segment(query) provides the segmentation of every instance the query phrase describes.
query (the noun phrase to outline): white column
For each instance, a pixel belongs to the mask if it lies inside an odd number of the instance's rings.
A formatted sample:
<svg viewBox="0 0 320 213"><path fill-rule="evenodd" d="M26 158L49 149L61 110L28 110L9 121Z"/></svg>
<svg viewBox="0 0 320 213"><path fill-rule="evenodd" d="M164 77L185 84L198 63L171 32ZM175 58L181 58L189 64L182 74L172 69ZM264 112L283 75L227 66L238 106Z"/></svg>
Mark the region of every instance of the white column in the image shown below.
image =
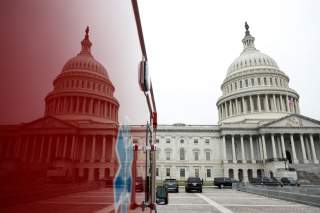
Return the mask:
<svg viewBox="0 0 320 213"><path fill-rule="evenodd" d="M257 101L258 111L261 112L261 108L260 95L257 95Z"/></svg>
<svg viewBox="0 0 320 213"><path fill-rule="evenodd" d="M255 160L254 154L253 143L252 135L250 135L250 144L251 158L252 163L256 163Z"/></svg>
<svg viewBox="0 0 320 213"><path fill-rule="evenodd" d="M305 146L303 136L303 134L300 134L300 139L302 151L303 158L303 162L305 163L309 162L308 161L306 157Z"/></svg>
<svg viewBox="0 0 320 213"><path fill-rule="evenodd" d="M80 161L82 164L85 160L86 150L86 136L83 136L83 140L82 144L81 155Z"/></svg>
<svg viewBox="0 0 320 213"><path fill-rule="evenodd" d="M65 158L67 155L67 150L68 140L68 136L66 136L68 135L64 136L64 141L63 145L62 158Z"/></svg>
<svg viewBox="0 0 320 213"><path fill-rule="evenodd" d="M45 137L46 136L42 135L40 149L39 154L38 163L41 163L43 151L45 139Z"/></svg>
<svg viewBox="0 0 320 213"><path fill-rule="evenodd" d="M263 156L264 154L263 159L266 160L268 158L266 148L265 137L266 136L262 135L262 144L263 148L262 146L263 150Z"/></svg>
<svg viewBox="0 0 320 213"><path fill-rule="evenodd" d="M245 97L242 97L242 103L243 109L243 113L247 113L247 106L245 102Z"/></svg>
<svg viewBox="0 0 320 213"><path fill-rule="evenodd" d="M250 106L251 110L250 112L254 112L254 107L252 97L250 94L249 98L250 102Z"/></svg>
<svg viewBox="0 0 320 213"><path fill-rule="evenodd" d="M231 135L232 139L232 149L233 163L236 163L237 161L236 157L235 146L234 135Z"/></svg>
<svg viewBox="0 0 320 213"><path fill-rule="evenodd" d="M238 115L240 114L240 111L238 107L239 107L238 104L238 100L236 97L235 101L236 111L235 109L235 114Z"/></svg>
<svg viewBox="0 0 320 213"><path fill-rule="evenodd" d="M101 163L105 162L106 147L106 136L103 136L102 147L102 152L100 162L103 162Z"/></svg>
<svg viewBox="0 0 320 213"><path fill-rule="evenodd" d="M22 145L22 136L19 136L18 139L16 146L15 153L15 157L18 158L22 157L21 149Z"/></svg>
<svg viewBox="0 0 320 213"><path fill-rule="evenodd" d="M225 137L227 136L223 135L222 138L222 145L223 157L223 161L226 162L227 162L226 155L226 138Z"/></svg>
<svg viewBox="0 0 320 213"><path fill-rule="evenodd" d="M92 139L92 143L91 156L90 161L92 164L95 160L95 152L96 140L96 136L94 135Z"/></svg>
<svg viewBox="0 0 320 213"><path fill-rule="evenodd" d="M294 141L293 134L290 134L290 138L291 146L293 154L293 163L297 164L298 162L296 155L296 153Z"/></svg>
<svg viewBox="0 0 320 213"><path fill-rule="evenodd" d="M76 139L75 141L76 138L75 137L77 136L73 135L72 138L71 148L70 153L70 159L73 160L75 159L75 145Z"/></svg>
<svg viewBox="0 0 320 213"><path fill-rule="evenodd" d="M46 162L49 163L50 161L51 154L52 140L52 136L49 136L48 149Z"/></svg>
<svg viewBox="0 0 320 213"><path fill-rule="evenodd" d="M312 154L312 158L314 162L315 163L319 163L319 160L317 158L314 145L313 135L311 134L309 135L310 139Z"/></svg>
<svg viewBox="0 0 320 213"><path fill-rule="evenodd" d="M60 140L60 136L57 136L56 147L56 149L55 152L56 150L55 157L58 157L59 151Z"/></svg>
<svg viewBox="0 0 320 213"><path fill-rule="evenodd" d="M79 113L79 112L80 108L79 110L80 106L80 97L76 97L76 112Z"/></svg>
<svg viewBox="0 0 320 213"><path fill-rule="evenodd" d="M268 96L266 93L265 98L265 111L268 111L266 112L270 111L269 108L269 103Z"/></svg>
<svg viewBox="0 0 320 213"><path fill-rule="evenodd" d="M283 100L283 96L281 95L279 96L280 100L281 110L283 112L285 112L285 108Z"/></svg>
<svg viewBox="0 0 320 213"><path fill-rule="evenodd" d="M296 107L297 105L297 113L300 114L299 100L297 99L296 103L297 103Z"/></svg>
<svg viewBox="0 0 320 213"><path fill-rule="evenodd" d="M281 140L282 152L283 158L287 159L285 158L287 158L286 153L285 147L284 138L283 134L281 134Z"/></svg>
<svg viewBox="0 0 320 213"><path fill-rule="evenodd" d="M272 146L272 151L274 160L275 159L277 158L276 148L275 145L274 134L271 134Z"/></svg>
<svg viewBox="0 0 320 213"><path fill-rule="evenodd" d="M244 146L243 135L240 135L241 145L241 152L242 162L245 163L246 163L245 153Z"/></svg>
<svg viewBox="0 0 320 213"><path fill-rule="evenodd" d="M233 115L232 108L232 101L230 99L229 104L229 115L232 116Z"/></svg>
<svg viewBox="0 0 320 213"><path fill-rule="evenodd" d="M273 102L274 112L275 112L279 111L277 109L276 98L274 93L273 95Z"/></svg>

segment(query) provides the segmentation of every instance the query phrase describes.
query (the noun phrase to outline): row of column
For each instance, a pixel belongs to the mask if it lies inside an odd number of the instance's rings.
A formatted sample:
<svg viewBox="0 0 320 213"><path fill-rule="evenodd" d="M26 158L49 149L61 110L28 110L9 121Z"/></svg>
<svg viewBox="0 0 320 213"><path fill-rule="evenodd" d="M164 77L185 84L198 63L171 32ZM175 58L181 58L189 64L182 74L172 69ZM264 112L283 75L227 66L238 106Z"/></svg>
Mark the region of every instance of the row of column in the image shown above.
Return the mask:
<svg viewBox="0 0 320 213"><path fill-rule="evenodd" d="M111 103L107 101L96 99L90 97L70 96L65 96L61 97L56 97L49 100L46 105L46 114L67 113L86 113L94 115L101 116L106 118L110 118L113 120L117 120L118 118L116 105Z"/></svg>
<svg viewBox="0 0 320 213"><path fill-rule="evenodd" d="M68 158L72 160L78 160L85 163L87 150L91 150L89 162L93 163L95 162L97 150L96 149L97 139L97 135L89 136L75 136L77 135L67 136L69 135L61 136L62 135L55 136L55 142L54 140L54 136L47 136L43 135L41 136L27 136L23 137L21 136L15 141L8 141L6 148L2 153L4 153L4 157L8 158L12 157L16 158L20 158L23 162L42 163L46 162L47 163L51 162L52 157L56 158L60 157L64 159L64 158ZM110 161L111 159L112 163L115 159L115 137L112 137L111 146L107 142L107 136L102 136L101 157L99 162L106 162L106 158L107 148L111 149ZM91 140L91 146L87 148L87 140L90 136ZM67 139L71 137L71 141Z"/></svg>
<svg viewBox="0 0 320 213"><path fill-rule="evenodd" d="M267 94L263 95L255 95L245 96L238 98L233 99L220 103L218 107L219 115L219 119L222 119L251 112L263 112L261 111L270 112L281 112L298 113L300 112L299 107L298 99L287 95Z"/></svg>
<svg viewBox="0 0 320 213"><path fill-rule="evenodd" d="M279 152L281 150L281 156L277 156L275 137L275 134L270 133L271 141L272 156L268 156L267 152L266 139L264 134L258 136L258 142L260 154L262 156L262 160L266 160L271 158L276 159L280 157L287 159L286 152L286 148L284 138L284 134L280 134L280 144L278 140ZM302 163L308 163L309 161L307 157L304 138L304 134L300 133L299 136L301 145L302 159ZM313 163L319 163L316 153L314 142L313 134L307 134L310 141L311 153ZM299 163L297 157L294 138L294 134L289 134L290 138L290 143L292 154L292 160L294 164ZM251 162L255 164L256 160L255 155L253 147L253 136L249 135L250 150ZM235 135L231 135L232 157L233 163L237 162L235 146ZM241 158L244 164L246 162L245 152L244 145L244 135L240 135L241 151ZM226 149L227 151L226 141L226 137L224 134L222 137L223 161L227 161L227 156ZM320 134L319 137L320 139Z"/></svg>

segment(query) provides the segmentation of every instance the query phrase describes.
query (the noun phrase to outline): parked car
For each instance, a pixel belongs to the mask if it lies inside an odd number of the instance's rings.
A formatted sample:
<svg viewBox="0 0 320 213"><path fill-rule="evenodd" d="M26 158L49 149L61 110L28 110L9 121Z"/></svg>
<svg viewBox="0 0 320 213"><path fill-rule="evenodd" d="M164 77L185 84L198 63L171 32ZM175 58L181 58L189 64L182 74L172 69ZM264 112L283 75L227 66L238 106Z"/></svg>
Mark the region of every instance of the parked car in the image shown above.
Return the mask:
<svg viewBox="0 0 320 213"><path fill-rule="evenodd" d="M142 177L138 176L137 178L136 176L135 183L135 191L138 192L143 192L144 190L144 181Z"/></svg>
<svg viewBox="0 0 320 213"><path fill-rule="evenodd" d="M300 182L299 184L298 180L296 180L290 177L284 177L280 179L282 180L281 181L283 185L296 186L300 186Z"/></svg>
<svg viewBox="0 0 320 213"><path fill-rule="evenodd" d="M195 190L201 193L202 193L202 189L203 181L198 177L189 177L186 182L185 187L185 191L188 192L192 192L190 191Z"/></svg>
<svg viewBox="0 0 320 213"><path fill-rule="evenodd" d="M274 186L281 186L282 188L283 184L281 182L274 178L262 177L264 178L257 178L257 183L255 183L259 185Z"/></svg>
<svg viewBox="0 0 320 213"><path fill-rule="evenodd" d="M218 186L220 189L226 187L224 186L232 187L232 184L233 182L231 178L221 177L217 177L219 178L214 178L213 185Z"/></svg>
<svg viewBox="0 0 320 213"><path fill-rule="evenodd" d="M156 191L156 203L159 204L168 204L168 192L166 187L164 186L157 186Z"/></svg>
<svg viewBox="0 0 320 213"><path fill-rule="evenodd" d="M166 179L165 178L164 183L163 185L167 188L168 192L177 192L178 194L179 190L179 186L176 179Z"/></svg>

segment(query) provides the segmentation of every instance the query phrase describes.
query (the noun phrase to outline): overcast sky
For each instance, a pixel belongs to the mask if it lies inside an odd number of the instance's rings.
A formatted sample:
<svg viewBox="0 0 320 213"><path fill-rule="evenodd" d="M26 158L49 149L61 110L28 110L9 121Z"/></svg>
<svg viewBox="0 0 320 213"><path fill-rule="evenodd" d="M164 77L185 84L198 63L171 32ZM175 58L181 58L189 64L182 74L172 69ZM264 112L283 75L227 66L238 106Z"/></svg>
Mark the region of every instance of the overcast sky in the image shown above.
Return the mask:
<svg viewBox="0 0 320 213"><path fill-rule="evenodd" d="M183 122L189 124L216 124L218 120L218 112L216 106L216 102L221 93L220 86L226 76L227 69L232 62L242 51L242 39L245 33L244 22L248 22L251 34L256 38L255 42L256 48L272 57L278 64L281 70L285 72L290 78L289 86L297 91L300 95L300 106L302 114L320 120L320 12L320 1L314 0L292 0L242 1L236 0L232 1L194 0L163 0L159 1L139 0L141 15L150 64L158 107L160 123L171 124L177 122Z"/></svg>
<svg viewBox="0 0 320 213"><path fill-rule="evenodd" d="M300 94L300 106L302 114L320 120L320 53L320 1L316 0L287 1L273 0L262 1L254 0L250 1L178 0L138 0L156 99L159 123L170 124L181 122L188 124L217 124L218 118L216 102L221 94L220 86L224 79L229 66L242 50L242 39L245 33L244 22L249 22L251 34L256 38L255 42L256 48L272 57L290 78L290 86ZM52 81L59 75L64 64L80 51L80 42L83 38L85 26L90 25L90 39L93 43L92 52L95 58L107 68L110 79L116 87L115 96L120 102L120 121L129 116L130 123L144 124L148 118L145 98L139 89L137 81L137 70L141 55L131 4L131 0L55 0L2 0L0 10L1 17L0 22L0 65L1 69L0 88L0 123L30 122L43 116L45 96L53 89Z"/></svg>

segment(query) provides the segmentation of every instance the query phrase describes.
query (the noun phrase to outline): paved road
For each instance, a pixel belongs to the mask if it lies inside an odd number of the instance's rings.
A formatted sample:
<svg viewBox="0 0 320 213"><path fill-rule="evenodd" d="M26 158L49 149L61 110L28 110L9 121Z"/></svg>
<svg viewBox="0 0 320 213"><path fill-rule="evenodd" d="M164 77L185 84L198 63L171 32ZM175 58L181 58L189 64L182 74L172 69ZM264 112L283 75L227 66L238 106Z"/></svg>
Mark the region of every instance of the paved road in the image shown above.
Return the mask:
<svg viewBox="0 0 320 213"><path fill-rule="evenodd" d="M61 196L49 199L31 203L19 205L3 209L0 209L1 213L47 213L100 213L107 213L113 210L113 205L110 204L113 202L113 193L108 189L101 189L99 190L71 194L69 195Z"/></svg>
<svg viewBox="0 0 320 213"><path fill-rule="evenodd" d="M189 213L193 212L210 213L259 213L283 213L281 212L289 213L316 213L320 212L320 208L313 207L291 202L270 198L233 190L227 189L205 188L202 193L185 193L183 189L180 189L180 193L169 193L169 205L158 206L158 213L167 213L171 212L178 213Z"/></svg>
<svg viewBox="0 0 320 213"><path fill-rule="evenodd" d="M169 205L158 206L158 212L161 213L183 213L199 212L204 213L214 213L218 212L225 213L259 213L279 213L283 212L288 213L315 213L320 212L320 208L312 207L296 203L284 201L246 193L228 189L223 189L205 188L202 193L185 193L183 189L180 189L180 193L169 193ZM65 213L105 213L112 212L113 205L111 205L113 198L112 192L107 189L102 189L93 191L77 193L53 198L32 203L20 205L4 209L0 209L1 213ZM135 212L139 212L138 208ZM141 194L137 196L142 196Z"/></svg>

